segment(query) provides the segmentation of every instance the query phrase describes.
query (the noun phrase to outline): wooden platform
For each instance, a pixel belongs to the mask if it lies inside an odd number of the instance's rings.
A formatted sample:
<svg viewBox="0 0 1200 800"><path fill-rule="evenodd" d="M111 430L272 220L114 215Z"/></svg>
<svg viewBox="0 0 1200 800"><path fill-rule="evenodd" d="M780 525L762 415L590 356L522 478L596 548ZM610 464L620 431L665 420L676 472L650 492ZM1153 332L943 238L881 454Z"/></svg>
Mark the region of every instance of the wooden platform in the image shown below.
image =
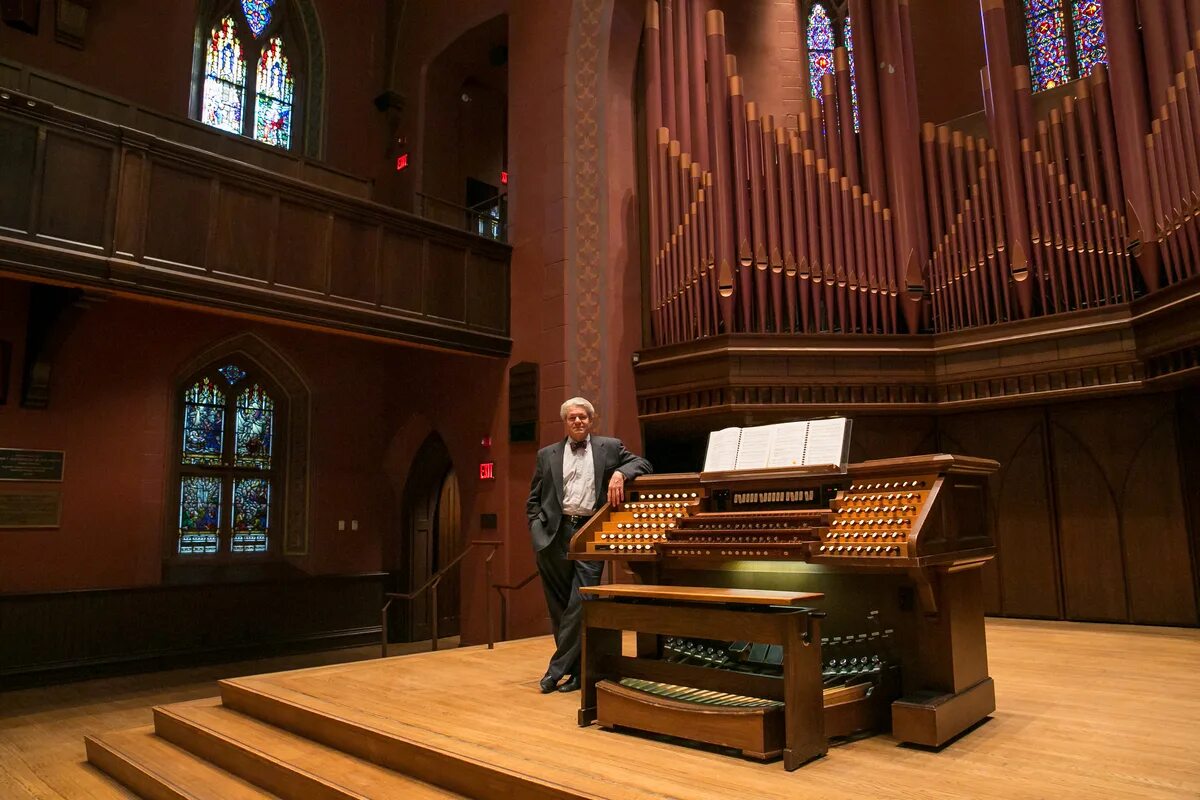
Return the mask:
<svg viewBox="0 0 1200 800"><path fill-rule="evenodd" d="M1190 630L1014 621L988 621L989 648L999 707L993 718L937 752L901 746L885 735L843 744L795 773L700 748L575 725L579 693L540 695L536 685L553 644L546 638L503 643L494 651L472 648L270 674L221 682L221 700L194 701L155 709L154 728L87 737L88 758L144 797L476 797L499 798L926 797L1089 797L1158 798L1200 796L1200 631Z"/></svg>

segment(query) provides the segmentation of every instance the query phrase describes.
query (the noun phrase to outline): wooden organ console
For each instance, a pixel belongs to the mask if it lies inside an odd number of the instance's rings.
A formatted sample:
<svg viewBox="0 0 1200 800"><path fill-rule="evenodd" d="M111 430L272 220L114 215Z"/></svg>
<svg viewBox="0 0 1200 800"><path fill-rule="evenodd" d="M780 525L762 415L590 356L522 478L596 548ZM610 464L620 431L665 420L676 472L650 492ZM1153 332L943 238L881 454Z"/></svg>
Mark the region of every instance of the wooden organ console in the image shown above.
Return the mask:
<svg viewBox="0 0 1200 800"><path fill-rule="evenodd" d="M585 608L583 683L580 723L632 728L736 748L748 756L784 755L788 770L824 752L827 739L887 729L900 741L937 748L983 719L995 709L994 685L988 674L980 567L995 555L989 532L987 478L1000 466L992 460L942 454L852 463L845 472L800 470L645 475L629 486L627 502L617 511L606 505L572 538L571 558L618 562L632 571L636 583L595 587ZM804 611L801 634L779 634L771 615ZM620 654L620 630L637 630L636 655ZM784 742L820 741L820 746L791 750ZM747 740L746 719L752 712L754 734Z"/></svg>

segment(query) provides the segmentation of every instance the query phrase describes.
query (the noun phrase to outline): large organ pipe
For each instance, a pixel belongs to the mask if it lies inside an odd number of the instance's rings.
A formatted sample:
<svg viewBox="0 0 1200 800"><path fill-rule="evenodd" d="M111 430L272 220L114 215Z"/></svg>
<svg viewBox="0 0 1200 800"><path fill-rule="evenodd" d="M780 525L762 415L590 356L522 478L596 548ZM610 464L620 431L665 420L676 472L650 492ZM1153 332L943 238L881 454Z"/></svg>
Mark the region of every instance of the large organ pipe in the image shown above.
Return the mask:
<svg viewBox="0 0 1200 800"><path fill-rule="evenodd" d="M662 24L662 84L664 125L677 137L679 128L679 118L677 114L675 71L674 17L672 0L662 0L661 20Z"/></svg>
<svg viewBox="0 0 1200 800"><path fill-rule="evenodd" d="M852 185L861 185L861 177L859 169L857 139L855 134L853 116L852 83L847 52L843 46L834 50L838 117L838 126L840 134L843 160L842 167L843 173L850 181Z"/></svg>
<svg viewBox="0 0 1200 800"><path fill-rule="evenodd" d="M810 310L810 251L812 240L809 235L807 226L811 216L815 211L810 207L804 178L803 157L801 150L801 141L798 131L792 131L789 137L790 166L792 187L794 238L796 250L796 288L797 294L798 332L809 332Z"/></svg>
<svg viewBox="0 0 1200 800"><path fill-rule="evenodd" d="M1110 209L1119 209L1124 207L1124 197L1117 169L1118 148L1115 129L1112 102L1106 68L1101 64L1091 72L1090 80L1096 113L1097 128L1100 144L1100 153L1104 176L1105 200Z"/></svg>
<svg viewBox="0 0 1200 800"><path fill-rule="evenodd" d="M1185 8L1184 0L1162 0L1166 12L1167 22L1167 29L1170 37L1172 62L1172 75L1182 68L1184 57L1189 48L1189 31Z"/></svg>
<svg viewBox="0 0 1200 800"><path fill-rule="evenodd" d="M994 129L992 133L999 161L1000 185L1009 244L1009 262L1022 317L1029 317L1032 312L1032 291L1025 254L1029 252L1029 239L1027 219L1022 201L1023 196L1017 124L1012 104L1015 93L1011 63L1006 17L1003 0L980 0L989 79L994 98Z"/></svg>
<svg viewBox="0 0 1200 800"><path fill-rule="evenodd" d="M862 65L855 73L860 125L860 141L866 180L865 188L874 198L888 197L885 175L883 143L881 136L878 83L874 67L878 62L869 0L849 0L850 17L854 27L853 34L857 65Z"/></svg>
<svg viewBox="0 0 1200 800"><path fill-rule="evenodd" d="M1126 201L1125 209L1135 233L1141 229L1141 236L1145 236L1154 215L1144 137L1148 133L1147 120L1146 70L1138 34L1135 0L1106 0L1104 6L1105 33L1108 44L1109 65L1108 69L1112 106L1125 112L1113 116L1119 155L1121 187ZM1160 287L1158 248L1145 243L1138 261L1139 271L1147 288L1152 291Z"/></svg>
<svg viewBox="0 0 1200 800"><path fill-rule="evenodd" d="M766 233L766 221L764 207L763 164L761 122L758 115L756 102L747 102L745 122L748 161L753 262L753 276L756 324L757 331L767 332L768 268ZM754 329L748 317L747 330Z"/></svg>
<svg viewBox="0 0 1200 800"><path fill-rule="evenodd" d="M725 49L724 19L721 12L713 10L705 15L707 55L706 64L711 152L718 155L709 164L715 189L714 220L715 256L721 319L728 333L735 329L733 298L734 292L735 239L731 223L733 211L733 178L728 162L729 147L728 86L724 72Z"/></svg>
<svg viewBox="0 0 1200 800"><path fill-rule="evenodd" d="M772 317L769 328L777 332L785 330L782 323L783 311L783 266L780 224L780 186L778 168L775 163L776 153L773 118L767 115L761 121L760 143L763 163L765 199L764 208L767 226L767 250L769 273L769 292L771 303Z"/></svg>
<svg viewBox="0 0 1200 800"><path fill-rule="evenodd" d="M1171 46L1163 0L1138 0L1138 18L1141 23L1142 42L1152 107L1157 107L1165 97L1166 89L1171 80Z"/></svg>
<svg viewBox="0 0 1200 800"><path fill-rule="evenodd" d="M826 227L819 223L823 207L820 202L819 179L814 149L808 149L803 152L803 171L807 226L806 244L808 249L809 281L813 331L820 331L822 322L821 309L823 279L827 238Z"/></svg>
<svg viewBox="0 0 1200 800"><path fill-rule="evenodd" d="M794 235L795 213L793 199L794 188L792 162L786 129L782 127L775 127L774 134L777 174L776 182L779 188L779 223L782 254L783 274L782 278L786 297L786 316L783 324L777 324L780 331L794 331L797 307L797 288L796 284L797 268Z"/></svg>
<svg viewBox="0 0 1200 800"><path fill-rule="evenodd" d="M684 0L676 0L678 7L667 35L672 37L674 42L674 57L673 61L675 85L676 121L678 128L672 130L679 139L684 152L692 153L692 138L691 133L693 122L691 106L691 93L688 77L691 62L688 56L687 13ZM671 0L665 0L669 6Z"/></svg>
<svg viewBox="0 0 1200 800"><path fill-rule="evenodd" d="M657 0L648 0L646 7L645 36L643 43L643 59L646 81L646 151L650 164L657 165L657 134L662 121L660 32ZM658 216L661 203L658 170L654 168L648 170L648 204L649 234L652 269L651 288L651 300L653 312L651 318L653 335L656 340L662 338L661 319L659 313L663 299L660 282L662 268L659 261L662 244L662 228Z"/></svg>
<svg viewBox="0 0 1200 800"><path fill-rule="evenodd" d="M752 312L755 257L751 236L749 198L748 151L746 125L746 105L740 77L735 75L728 79L730 121L733 167L731 173L735 219L737 268L738 272L737 291L740 295L740 321L737 329L745 331L753 330L753 319Z"/></svg>
<svg viewBox="0 0 1200 800"><path fill-rule="evenodd" d="M689 86L691 93L690 104L692 131L692 149L693 159L710 169L713 159L709 143L708 112L706 100L704 74L705 47L704 0L688 0L686 8Z"/></svg>
<svg viewBox="0 0 1200 800"><path fill-rule="evenodd" d="M821 95L822 127L814 130L814 135L822 138L826 147L828 164L831 169L835 169L841 174L844 168L842 145L837 114L837 92L834 76L827 73L821 77Z"/></svg>
<svg viewBox="0 0 1200 800"><path fill-rule="evenodd" d="M822 309L824 309L824 322L831 331L834 327L832 313L833 305L834 259L832 227L828 222L831 218L828 165L823 157L816 161L815 170L818 217L822 222L818 224L821 248L821 268L819 276L814 269L814 282L819 281L820 290L814 300L814 309L817 315L819 328Z"/></svg>

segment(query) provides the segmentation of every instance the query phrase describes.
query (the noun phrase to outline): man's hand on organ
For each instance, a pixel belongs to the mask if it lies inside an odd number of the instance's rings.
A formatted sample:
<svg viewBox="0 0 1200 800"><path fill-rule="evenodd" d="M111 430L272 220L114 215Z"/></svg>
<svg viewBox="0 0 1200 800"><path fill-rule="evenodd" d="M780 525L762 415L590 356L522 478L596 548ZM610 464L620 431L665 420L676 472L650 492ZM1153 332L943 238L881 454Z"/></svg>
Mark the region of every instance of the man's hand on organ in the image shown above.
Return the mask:
<svg viewBox="0 0 1200 800"><path fill-rule="evenodd" d="M620 472L614 472L609 483L607 496L609 504L617 508L624 502L624 490L625 476Z"/></svg>

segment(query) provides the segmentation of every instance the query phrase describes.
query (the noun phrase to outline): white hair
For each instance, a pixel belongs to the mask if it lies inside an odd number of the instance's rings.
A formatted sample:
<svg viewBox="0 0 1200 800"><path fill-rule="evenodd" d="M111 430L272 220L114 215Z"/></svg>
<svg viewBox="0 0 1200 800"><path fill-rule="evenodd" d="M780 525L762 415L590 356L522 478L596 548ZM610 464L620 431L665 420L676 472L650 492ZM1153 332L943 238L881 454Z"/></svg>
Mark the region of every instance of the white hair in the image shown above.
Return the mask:
<svg viewBox="0 0 1200 800"><path fill-rule="evenodd" d="M591 402L582 397L573 397L564 402L560 408L560 417L565 422L567 418L568 412L571 407L580 407L586 410L589 417L595 418L595 410Z"/></svg>

